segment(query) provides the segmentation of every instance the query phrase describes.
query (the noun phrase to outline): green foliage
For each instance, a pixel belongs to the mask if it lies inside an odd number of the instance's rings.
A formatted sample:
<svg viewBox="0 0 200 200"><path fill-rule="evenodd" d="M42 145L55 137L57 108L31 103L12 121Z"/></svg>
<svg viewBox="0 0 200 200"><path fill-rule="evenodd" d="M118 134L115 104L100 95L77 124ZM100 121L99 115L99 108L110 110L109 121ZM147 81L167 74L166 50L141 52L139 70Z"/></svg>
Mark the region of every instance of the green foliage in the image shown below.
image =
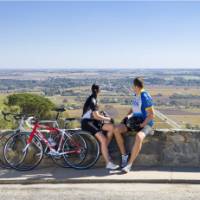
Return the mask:
<svg viewBox="0 0 200 200"><path fill-rule="evenodd" d="M8 96L6 101L5 104L10 107L11 106L17 106L19 107L21 112L24 113L31 115L33 115L39 117L40 119L49 117L50 112L55 106L49 99L39 95L27 93L20 93L18 94L13 94Z"/></svg>
<svg viewBox="0 0 200 200"><path fill-rule="evenodd" d="M16 127L16 123L14 121L10 121L10 122L4 120L3 116L0 116L0 129L4 130L7 129L15 129Z"/></svg>

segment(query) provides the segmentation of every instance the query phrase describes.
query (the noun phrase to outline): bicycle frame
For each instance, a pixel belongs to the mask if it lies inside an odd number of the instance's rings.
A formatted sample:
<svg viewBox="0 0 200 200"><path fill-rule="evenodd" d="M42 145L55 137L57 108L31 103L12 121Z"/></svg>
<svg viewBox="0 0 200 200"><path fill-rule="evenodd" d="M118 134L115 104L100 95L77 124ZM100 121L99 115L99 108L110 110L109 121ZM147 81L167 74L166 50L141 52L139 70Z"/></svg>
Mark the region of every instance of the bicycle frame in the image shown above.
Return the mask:
<svg viewBox="0 0 200 200"><path fill-rule="evenodd" d="M62 147L63 141L64 143L65 136L70 137L70 135L65 132L65 130L60 129L43 125L41 125L37 122L34 126L32 131L27 141L27 144L25 148L24 149L24 153L27 150L32 141L35 135L36 136L40 139L39 140L44 142L50 150L52 152L55 154L60 156L60 155L76 153L80 153L82 151L80 150L72 150L60 153ZM42 132L43 131L38 129L42 128L46 129L44 130L45 132L49 131L51 134L55 132L55 133L59 133L61 134L61 138L59 142L59 145L57 150L51 146L51 145L47 139ZM80 145L77 145L77 147L80 147Z"/></svg>

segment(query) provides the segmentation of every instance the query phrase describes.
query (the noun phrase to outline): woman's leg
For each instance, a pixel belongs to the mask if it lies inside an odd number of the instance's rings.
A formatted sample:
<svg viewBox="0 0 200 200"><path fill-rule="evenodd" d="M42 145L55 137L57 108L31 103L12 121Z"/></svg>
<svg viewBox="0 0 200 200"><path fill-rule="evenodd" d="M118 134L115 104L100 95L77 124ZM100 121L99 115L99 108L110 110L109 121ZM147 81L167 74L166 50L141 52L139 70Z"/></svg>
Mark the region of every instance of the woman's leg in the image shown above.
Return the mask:
<svg viewBox="0 0 200 200"><path fill-rule="evenodd" d="M106 134L107 140L107 146L108 146L112 139L114 135L114 128L113 124L104 124L102 128L103 131L107 131L107 136Z"/></svg>
<svg viewBox="0 0 200 200"><path fill-rule="evenodd" d="M90 132L96 137L100 144L101 148L101 152L104 159L106 163L106 168L111 170L115 170L115 169L119 168L119 166L114 164L111 161L110 163L110 159L108 151L108 144L106 136L105 137L100 129L100 127L93 122L87 122L86 120L86 123L82 123L82 128L85 130Z"/></svg>
<svg viewBox="0 0 200 200"><path fill-rule="evenodd" d="M107 138L101 133L103 132L99 132L95 134L95 136L100 143L102 155L104 158L107 166L107 164L108 164L110 160L109 161L109 156L107 142Z"/></svg>

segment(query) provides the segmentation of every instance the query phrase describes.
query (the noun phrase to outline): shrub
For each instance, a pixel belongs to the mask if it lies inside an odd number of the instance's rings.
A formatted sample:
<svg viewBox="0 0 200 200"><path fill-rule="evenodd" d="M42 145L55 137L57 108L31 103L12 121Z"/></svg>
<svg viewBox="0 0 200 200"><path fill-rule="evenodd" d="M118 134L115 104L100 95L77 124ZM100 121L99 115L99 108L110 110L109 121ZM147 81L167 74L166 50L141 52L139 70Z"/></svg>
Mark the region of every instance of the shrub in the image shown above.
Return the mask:
<svg viewBox="0 0 200 200"><path fill-rule="evenodd" d="M19 106L21 112L27 114L36 116L40 118L48 118L48 116L50 113L50 111L56 106L47 98L39 95L27 93L20 93L18 94L13 94L8 96L6 102L4 103L8 106Z"/></svg>

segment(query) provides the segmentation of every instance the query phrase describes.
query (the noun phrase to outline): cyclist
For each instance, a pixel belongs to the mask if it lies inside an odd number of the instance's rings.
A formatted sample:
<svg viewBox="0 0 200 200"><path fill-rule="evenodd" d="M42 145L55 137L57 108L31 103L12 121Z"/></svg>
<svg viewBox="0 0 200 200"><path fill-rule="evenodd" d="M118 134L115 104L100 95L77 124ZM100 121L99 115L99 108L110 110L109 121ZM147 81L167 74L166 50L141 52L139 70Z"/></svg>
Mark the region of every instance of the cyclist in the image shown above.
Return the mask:
<svg viewBox="0 0 200 200"><path fill-rule="evenodd" d="M119 168L119 166L114 164L110 159L108 149L108 145L112 138L114 134L113 132L114 128L113 123L113 119L107 116L102 115L99 111L99 109L97 97L100 92L100 88L99 85L93 84L91 88L92 92L92 93L87 99L84 105L81 123L81 128L86 131L90 132L91 134L95 136L100 143L101 147L101 151L106 163L106 168L109 169L114 170L118 168ZM105 132L108 134L104 135L104 133Z"/></svg>
<svg viewBox="0 0 200 200"><path fill-rule="evenodd" d="M142 143L144 139L147 135L153 135L153 129L152 129L154 122L154 117L153 102L152 98L148 92L144 90L144 83L142 79L138 77L134 79L133 84L134 95L133 100L133 105L127 115L123 120L121 124L115 126L114 133L116 140L122 156L121 159L121 163L122 171L126 172L127 174L131 169L132 165L140 151L142 146ZM131 130L135 130L137 132L134 146L133 147L131 153L130 158L128 161L128 156L125 149L123 135L124 134Z"/></svg>

